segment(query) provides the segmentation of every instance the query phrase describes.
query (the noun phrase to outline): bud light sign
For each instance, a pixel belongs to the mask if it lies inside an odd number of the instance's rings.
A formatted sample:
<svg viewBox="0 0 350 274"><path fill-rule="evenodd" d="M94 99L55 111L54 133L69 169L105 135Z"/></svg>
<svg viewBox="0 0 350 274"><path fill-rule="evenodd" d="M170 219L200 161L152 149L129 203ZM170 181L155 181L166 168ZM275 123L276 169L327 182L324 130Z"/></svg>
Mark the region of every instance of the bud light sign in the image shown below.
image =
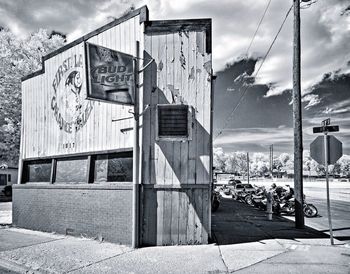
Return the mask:
<svg viewBox="0 0 350 274"><path fill-rule="evenodd" d="M87 65L88 83L87 98L96 100L112 102L121 104L134 105L134 73L133 56L89 43L86 43Z"/></svg>

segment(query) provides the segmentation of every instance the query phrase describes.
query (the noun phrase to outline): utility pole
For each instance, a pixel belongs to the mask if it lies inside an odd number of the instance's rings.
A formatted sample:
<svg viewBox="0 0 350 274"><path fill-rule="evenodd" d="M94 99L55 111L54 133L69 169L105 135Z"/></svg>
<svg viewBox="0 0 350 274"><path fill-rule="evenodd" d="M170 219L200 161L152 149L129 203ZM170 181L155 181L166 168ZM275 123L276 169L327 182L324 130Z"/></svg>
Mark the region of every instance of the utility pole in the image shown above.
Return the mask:
<svg viewBox="0 0 350 274"><path fill-rule="evenodd" d="M293 101L293 114L294 136L294 179L295 201L295 224L296 228L304 228L303 199L303 152L302 127L301 95L301 56L300 49L301 45L300 38L300 0L293 0L294 16L293 33L294 31L293 48L293 93L292 97Z"/></svg>
<svg viewBox="0 0 350 274"><path fill-rule="evenodd" d="M273 178L273 145L274 144L270 145L270 169L271 175Z"/></svg>
<svg viewBox="0 0 350 274"><path fill-rule="evenodd" d="M247 171L248 185L249 183L250 177L249 179L250 175L250 171L249 160L249 152L247 152Z"/></svg>

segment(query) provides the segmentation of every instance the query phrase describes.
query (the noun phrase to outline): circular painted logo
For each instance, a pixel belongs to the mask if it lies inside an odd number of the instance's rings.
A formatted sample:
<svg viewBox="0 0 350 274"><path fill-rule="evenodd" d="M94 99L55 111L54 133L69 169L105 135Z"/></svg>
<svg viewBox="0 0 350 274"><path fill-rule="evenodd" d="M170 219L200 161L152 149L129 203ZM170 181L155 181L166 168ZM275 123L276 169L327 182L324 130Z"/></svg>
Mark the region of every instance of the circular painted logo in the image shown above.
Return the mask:
<svg viewBox="0 0 350 274"><path fill-rule="evenodd" d="M83 82L83 60L82 55L75 55L67 59L59 66L52 84L54 90L54 94L51 100L51 108L54 113L55 119L58 124L60 129L68 133L77 132L85 125L91 113L93 106L92 102L90 100L86 100L84 95L81 93Z"/></svg>

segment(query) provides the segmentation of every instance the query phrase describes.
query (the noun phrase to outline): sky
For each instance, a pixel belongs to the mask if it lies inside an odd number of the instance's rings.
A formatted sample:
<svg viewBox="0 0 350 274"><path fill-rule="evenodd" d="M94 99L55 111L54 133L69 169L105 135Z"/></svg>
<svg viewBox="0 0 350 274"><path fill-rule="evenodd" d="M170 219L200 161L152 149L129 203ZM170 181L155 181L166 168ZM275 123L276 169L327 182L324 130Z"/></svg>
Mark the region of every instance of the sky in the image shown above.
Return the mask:
<svg viewBox="0 0 350 274"><path fill-rule="evenodd" d="M291 98L292 80L292 72L293 10L289 15L269 54L260 69L263 59L291 5L292 1L271 0L264 19L248 52L247 51L262 15L270 0L223 0L219 2L206 0L156 0L152 1L104 0L0 0L0 26L7 27L19 37L23 37L40 28L58 31L66 34L69 42L117 18L133 5L137 8L147 4L150 12L150 20L197 18L212 18L213 26L213 67L217 78L214 91L214 146L221 147L228 152L237 151L260 152L268 153L270 144L274 144L274 153L293 152L293 127ZM308 5L302 2L301 17L303 128L304 149L308 151L310 143L316 136L312 132L312 127L320 125L322 119L331 118L332 124L340 125L340 132L335 134L343 143L344 153L350 154L350 7L348 0L311 0Z"/></svg>

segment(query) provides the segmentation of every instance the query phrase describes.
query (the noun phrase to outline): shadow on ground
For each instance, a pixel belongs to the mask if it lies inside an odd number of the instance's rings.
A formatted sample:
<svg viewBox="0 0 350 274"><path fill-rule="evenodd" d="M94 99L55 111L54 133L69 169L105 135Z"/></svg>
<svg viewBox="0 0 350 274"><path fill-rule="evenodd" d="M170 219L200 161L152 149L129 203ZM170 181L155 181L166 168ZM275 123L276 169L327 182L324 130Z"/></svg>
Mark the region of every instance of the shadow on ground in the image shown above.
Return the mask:
<svg viewBox="0 0 350 274"><path fill-rule="evenodd" d="M306 238L310 239L315 238L328 238L329 236L312 228L306 227L303 229L296 229L294 222L286 219L282 217L274 216L272 221L267 220L267 216L265 211L261 211L246 204L231 199L223 198L218 211L212 214L212 241L220 245L244 243L259 241L269 239L301 239Z"/></svg>

